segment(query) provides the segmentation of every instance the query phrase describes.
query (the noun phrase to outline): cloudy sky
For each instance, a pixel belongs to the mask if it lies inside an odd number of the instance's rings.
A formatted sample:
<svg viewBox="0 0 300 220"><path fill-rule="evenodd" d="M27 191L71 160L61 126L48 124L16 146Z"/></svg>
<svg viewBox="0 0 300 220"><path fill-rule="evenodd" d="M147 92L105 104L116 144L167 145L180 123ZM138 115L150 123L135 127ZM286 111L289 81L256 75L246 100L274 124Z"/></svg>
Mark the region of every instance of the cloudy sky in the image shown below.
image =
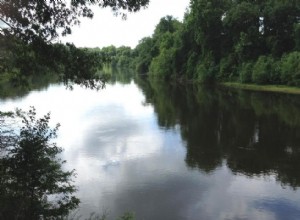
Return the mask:
<svg viewBox="0 0 300 220"><path fill-rule="evenodd" d="M138 41L144 37L152 35L155 27L161 18L167 15L171 15L177 19L182 20L185 12L189 4L189 0L150 0L149 7L133 14L128 14L127 20L121 20L123 18L114 16L110 8L103 9L97 8L94 9L94 19L82 19L80 27L74 27L72 35L62 38L62 42L72 42L79 47L102 47L112 45L114 45L118 47L123 45L132 47L133 48L137 45Z"/></svg>

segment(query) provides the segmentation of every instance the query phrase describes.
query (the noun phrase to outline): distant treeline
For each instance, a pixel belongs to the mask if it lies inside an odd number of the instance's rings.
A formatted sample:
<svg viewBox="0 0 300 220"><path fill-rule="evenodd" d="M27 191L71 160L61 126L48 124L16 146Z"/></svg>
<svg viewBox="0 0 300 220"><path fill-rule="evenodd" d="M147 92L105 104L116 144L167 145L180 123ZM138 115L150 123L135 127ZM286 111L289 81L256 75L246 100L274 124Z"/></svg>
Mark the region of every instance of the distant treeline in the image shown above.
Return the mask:
<svg viewBox="0 0 300 220"><path fill-rule="evenodd" d="M39 40L29 42L25 42L12 36L6 36L0 35L0 81L4 82L8 81L17 86L27 84L29 80L37 76L52 75L56 78L59 78L67 84L67 85L78 84L93 88L99 86L99 83L94 79L98 79L101 77L97 73L102 67L103 62L101 56L96 52L92 50L84 48L77 48L72 44L66 44L66 45L58 43L52 44Z"/></svg>
<svg viewBox="0 0 300 220"><path fill-rule="evenodd" d="M102 48L77 48L71 44L50 44L39 38L35 38L30 41L23 41L13 35L0 35L0 73L8 73L13 80L17 81L33 73L52 72L58 74L66 82L73 82L87 86L94 87L95 79L101 78L105 72L111 74L113 68L134 70L137 74L145 74L167 80L173 79L186 80L205 83L231 81L246 83L300 86L300 0L285 1L281 0L268 0L264 1L248 0L191 0L182 23L171 16L167 16L161 19L157 25L152 36L143 38L135 48L110 46Z"/></svg>
<svg viewBox="0 0 300 220"><path fill-rule="evenodd" d="M9 84L14 86L31 87L37 79L45 79L46 75L52 82L54 79L62 81L69 86L76 84L82 85L91 88L102 86L113 74L122 70L122 74L126 71L135 69L134 61L137 56L134 50L129 47L119 47L111 46L100 48L77 48L74 44L49 43L37 40L30 42L25 42L11 36L4 36L0 34L0 85L3 87Z"/></svg>
<svg viewBox="0 0 300 220"><path fill-rule="evenodd" d="M115 51L112 59L113 65L129 66L135 69L137 73L162 78L167 80L172 78L202 82L229 81L236 81L244 83L269 84L281 84L295 86L300 86L300 2L296 0L285 1L279 0L268 0L264 1L244 0L235 1L229 0L191 0L190 6L185 15L182 23L171 16L163 17L155 29L153 35L142 39L134 50L125 47L119 48L110 47L104 50Z"/></svg>

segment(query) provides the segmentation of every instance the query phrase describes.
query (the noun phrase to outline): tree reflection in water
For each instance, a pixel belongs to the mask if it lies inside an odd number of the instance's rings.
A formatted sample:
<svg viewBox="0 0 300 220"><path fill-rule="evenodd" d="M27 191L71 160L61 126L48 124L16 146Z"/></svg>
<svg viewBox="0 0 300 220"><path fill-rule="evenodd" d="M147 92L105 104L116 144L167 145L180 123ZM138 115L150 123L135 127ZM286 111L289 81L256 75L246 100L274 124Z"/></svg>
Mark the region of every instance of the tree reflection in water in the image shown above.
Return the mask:
<svg viewBox="0 0 300 220"><path fill-rule="evenodd" d="M187 152L186 162L189 167L198 169L207 173L213 172L224 163L230 168L233 173L250 176L261 175L274 175L281 184L290 186L294 188L300 186L300 136L300 102L298 96L244 91L221 88L190 85L178 85L150 80L150 81L138 79L137 83L145 95L147 102L152 104L157 115L158 121L161 127L170 128L179 124L182 138L186 141Z"/></svg>
<svg viewBox="0 0 300 220"><path fill-rule="evenodd" d="M52 129L48 124L51 116L48 114L41 118L37 119L35 110L32 106L28 112L24 112L20 110L8 114L0 113L0 141L1 152L0 167L0 219L60 219L69 214L69 212L77 207L79 203L79 199L71 195L77 190L72 183L72 178L75 176L74 171L63 171L62 166L64 162L56 156L63 150L52 141L56 134L59 125ZM22 123L20 129L16 125Z"/></svg>

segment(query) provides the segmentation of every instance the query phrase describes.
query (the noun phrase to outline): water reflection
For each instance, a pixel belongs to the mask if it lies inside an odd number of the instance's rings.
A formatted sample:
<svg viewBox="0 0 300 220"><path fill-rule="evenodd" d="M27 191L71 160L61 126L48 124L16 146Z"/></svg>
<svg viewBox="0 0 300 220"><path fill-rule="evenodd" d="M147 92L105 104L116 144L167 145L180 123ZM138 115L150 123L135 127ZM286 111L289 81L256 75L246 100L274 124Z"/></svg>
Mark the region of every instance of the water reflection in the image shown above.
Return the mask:
<svg viewBox="0 0 300 220"><path fill-rule="evenodd" d="M76 169L78 175L76 181L79 190L76 196L80 198L81 202L78 212L79 216L87 216L92 212L100 213L107 211L111 220L128 211L136 212L137 219L187 219L191 220L202 219L300 219L299 162L300 135L299 126L299 97L295 96L253 93L219 88L208 88L186 85L167 84L137 79L126 84L127 78L122 83L114 82L99 92L75 87L73 91L65 90L64 86L56 85L50 86L47 91L33 92L19 100L9 101L5 100L0 103L1 110L9 110L17 106L24 107L35 105L39 112L44 113L50 111L54 121L62 123L58 142L64 149L62 157L68 161L67 169Z"/></svg>
<svg viewBox="0 0 300 220"><path fill-rule="evenodd" d="M38 91L47 90L47 89L51 83L55 83L58 82L58 77L54 75L47 73L45 74L40 74L29 77L25 80L24 78L24 81L15 83L13 80L9 81L10 80L4 80L0 79L0 100L3 99L14 99L21 98L27 95L33 90Z"/></svg>
<svg viewBox="0 0 300 220"><path fill-rule="evenodd" d="M300 173L296 171L300 169L300 100L298 96L294 96L251 92L243 91L191 86L181 86L152 81L137 81L144 93L148 102L153 104L155 111L158 115L158 123L162 126L168 128L180 124L182 138L186 141L187 149L186 162L192 169L196 167L205 172L209 173L221 166L224 158L228 167L235 173L241 173L248 176L275 174L278 181L285 185L296 187L300 186Z"/></svg>

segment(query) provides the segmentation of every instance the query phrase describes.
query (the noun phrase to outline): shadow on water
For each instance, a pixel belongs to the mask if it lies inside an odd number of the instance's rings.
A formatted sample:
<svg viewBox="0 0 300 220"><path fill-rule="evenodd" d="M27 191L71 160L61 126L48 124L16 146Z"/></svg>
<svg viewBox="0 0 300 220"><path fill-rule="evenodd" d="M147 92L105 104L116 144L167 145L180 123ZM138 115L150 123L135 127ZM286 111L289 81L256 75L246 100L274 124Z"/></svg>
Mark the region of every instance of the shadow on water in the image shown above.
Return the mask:
<svg viewBox="0 0 300 220"><path fill-rule="evenodd" d="M12 99L21 98L27 95L33 90L40 91L46 89L51 85L49 84L57 83L59 82L58 78L59 77L54 75L49 73L49 74L45 73L47 74L41 74L28 77L24 81L20 81L20 79L1 79L0 77L0 99Z"/></svg>
<svg viewBox="0 0 300 220"><path fill-rule="evenodd" d="M222 165L224 160L233 173L249 176L274 174L280 183L294 188L300 186L300 145L300 100L299 96L254 92L212 87L189 85L181 85L137 79L136 82L143 92L146 98L146 104L152 104L157 115L159 126L168 129L180 124L181 136L186 142L187 153L185 161L187 165L193 169L198 169L206 173L212 172Z"/></svg>
<svg viewBox="0 0 300 220"><path fill-rule="evenodd" d="M113 85L117 83L119 83L125 85L130 83L135 76L135 74L134 70L126 68L110 68L108 72L109 76L110 75L108 83L112 84Z"/></svg>

